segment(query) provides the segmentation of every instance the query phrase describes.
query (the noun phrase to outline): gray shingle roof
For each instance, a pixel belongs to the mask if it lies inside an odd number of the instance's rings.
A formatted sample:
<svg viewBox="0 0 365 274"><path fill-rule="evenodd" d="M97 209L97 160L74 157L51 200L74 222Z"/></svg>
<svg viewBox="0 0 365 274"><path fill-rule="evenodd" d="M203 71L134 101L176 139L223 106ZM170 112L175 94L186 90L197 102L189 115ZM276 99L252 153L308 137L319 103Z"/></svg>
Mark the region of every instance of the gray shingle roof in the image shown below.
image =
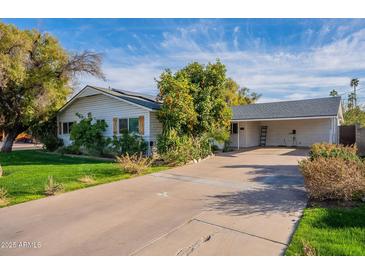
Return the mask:
<svg viewBox="0 0 365 274"><path fill-rule="evenodd" d="M156 110L160 109L161 103L157 101L156 97L154 96L140 93L127 91L123 90L115 89L99 88L101 87L89 86L95 89L100 90L111 95L122 99L135 104L154 110Z"/></svg>
<svg viewBox="0 0 365 274"><path fill-rule="evenodd" d="M264 119L296 118L305 117L332 116L337 116L342 97L327 97L325 98L311 99L292 101L287 101L267 103L260 103L248 105L236 106L232 107L233 115L233 120L241 120Z"/></svg>

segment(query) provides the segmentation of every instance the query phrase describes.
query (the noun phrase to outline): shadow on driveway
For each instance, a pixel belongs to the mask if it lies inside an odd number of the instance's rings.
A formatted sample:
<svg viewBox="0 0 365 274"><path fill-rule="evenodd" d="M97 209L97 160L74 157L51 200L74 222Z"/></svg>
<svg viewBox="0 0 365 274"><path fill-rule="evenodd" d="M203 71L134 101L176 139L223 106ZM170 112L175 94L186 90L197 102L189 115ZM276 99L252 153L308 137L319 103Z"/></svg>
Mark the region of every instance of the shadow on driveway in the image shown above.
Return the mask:
<svg viewBox="0 0 365 274"><path fill-rule="evenodd" d="M233 168L252 169L245 174L255 175L249 181L259 184L256 187L232 193L228 193L219 195L209 196L212 201L208 206L208 210L217 210L232 215L260 214L261 215L271 213L281 213L285 214L300 211L305 204L307 199L305 190L303 186L303 178L300 174L297 165L229 165L224 168Z"/></svg>
<svg viewBox="0 0 365 274"><path fill-rule="evenodd" d="M270 213L287 213L296 212L302 209L306 199L306 194L304 190L299 188L270 186L263 188L259 188L219 195L209 196L209 198L214 200L209 205L207 209L210 210L217 210L227 214L234 215L234 216L251 214L255 213L256 214L262 215Z"/></svg>

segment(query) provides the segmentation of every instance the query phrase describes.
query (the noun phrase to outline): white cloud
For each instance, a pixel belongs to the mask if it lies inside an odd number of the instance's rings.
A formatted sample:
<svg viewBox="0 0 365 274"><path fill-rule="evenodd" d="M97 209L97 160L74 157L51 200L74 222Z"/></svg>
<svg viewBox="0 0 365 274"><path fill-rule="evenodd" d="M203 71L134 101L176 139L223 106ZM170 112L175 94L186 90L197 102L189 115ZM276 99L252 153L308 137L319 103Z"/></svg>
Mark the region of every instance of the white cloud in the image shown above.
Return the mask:
<svg viewBox="0 0 365 274"><path fill-rule="evenodd" d="M156 92L156 84L154 80L166 68L177 69L193 61L198 61L203 63L214 62L218 57L227 67L228 74L241 85L263 94L261 101L281 99L299 99L303 98L327 96L330 90L335 89L345 93L349 88L349 78L354 77L360 77L365 75L356 75L358 71L365 70L365 29L360 29L355 32L345 35L343 26L339 26L340 37L326 44L319 42L308 48L295 53L284 48L268 49L262 46L263 38L252 38L252 48L239 49L238 41L244 39L238 26L234 27L231 41L225 40L223 30L218 26L213 26L204 23L176 29L176 31L164 32L163 37L159 44L161 52L151 50L145 55L134 55L118 49L113 52L114 59L110 58L104 67L108 80L106 84L118 88L147 92ZM325 36L336 32L335 27L324 26L317 35L317 39L324 39ZM312 37L316 36L309 27L307 33ZM137 35L135 39L142 39ZM246 41L246 46L251 41Z"/></svg>

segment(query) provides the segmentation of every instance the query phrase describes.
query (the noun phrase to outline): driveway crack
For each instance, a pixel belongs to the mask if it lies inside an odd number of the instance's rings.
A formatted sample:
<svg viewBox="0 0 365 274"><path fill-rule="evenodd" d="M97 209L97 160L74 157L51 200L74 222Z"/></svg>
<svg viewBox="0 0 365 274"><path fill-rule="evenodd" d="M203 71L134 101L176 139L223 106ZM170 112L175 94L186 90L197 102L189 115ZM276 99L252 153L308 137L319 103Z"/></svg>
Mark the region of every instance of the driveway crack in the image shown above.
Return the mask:
<svg viewBox="0 0 365 274"><path fill-rule="evenodd" d="M188 256L195 250L205 243L211 240L213 236L216 233L211 233L213 234L210 234L201 238L197 241L191 245L182 249L176 253L176 256Z"/></svg>
<svg viewBox="0 0 365 274"><path fill-rule="evenodd" d="M194 217L193 221L197 221L205 224L215 226L224 229L239 233L254 237L258 238L275 243L282 245L288 246L288 244L274 240L264 237L250 233L249 233L239 230L224 226L217 224L212 223L202 220L195 218Z"/></svg>

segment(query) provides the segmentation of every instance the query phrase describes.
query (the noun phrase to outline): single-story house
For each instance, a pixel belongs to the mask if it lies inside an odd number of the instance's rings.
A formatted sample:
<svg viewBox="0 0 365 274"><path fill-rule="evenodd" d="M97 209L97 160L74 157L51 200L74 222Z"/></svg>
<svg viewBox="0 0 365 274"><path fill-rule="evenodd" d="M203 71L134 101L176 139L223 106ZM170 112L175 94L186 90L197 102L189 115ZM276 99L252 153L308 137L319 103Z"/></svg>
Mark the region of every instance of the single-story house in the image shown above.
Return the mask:
<svg viewBox="0 0 365 274"><path fill-rule="evenodd" d="M321 142L338 143L339 137L338 127L343 119L341 101L340 97L325 98L269 103L262 103L232 107L233 115L230 141L232 146L236 148L259 146L309 146L314 143ZM65 145L70 144L70 129L73 123L78 120L76 113L86 116L89 112L96 120L105 120L108 125L105 135L111 137L119 134L125 129L140 134L148 142L150 147L154 146L158 135L162 130L162 126L158 120L156 114L162 104L154 96L122 90L90 86L86 86L66 103L59 111L57 116L58 128L58 136L63 139Z"/></svg>
<svg viewBox="0 0 365 274"><path fill-rule="evenodd" d="M120 135L123 130L127 130L141 135L149 144L149 146L154 146L156 141L157 135L161 133L162 129L162 125L157 119L156 112L160 107L160 103L156 100L155 96L148 95L121 90L96 87L88 85L69 100L59 111L57 116L58 128L58 135L63 141L65 145L70 145L70 129L73 123L78 120L76 113L86 116L90 113L92 117L98 120L104 120L108 125L104 136L112 137Z"/></svg>

